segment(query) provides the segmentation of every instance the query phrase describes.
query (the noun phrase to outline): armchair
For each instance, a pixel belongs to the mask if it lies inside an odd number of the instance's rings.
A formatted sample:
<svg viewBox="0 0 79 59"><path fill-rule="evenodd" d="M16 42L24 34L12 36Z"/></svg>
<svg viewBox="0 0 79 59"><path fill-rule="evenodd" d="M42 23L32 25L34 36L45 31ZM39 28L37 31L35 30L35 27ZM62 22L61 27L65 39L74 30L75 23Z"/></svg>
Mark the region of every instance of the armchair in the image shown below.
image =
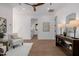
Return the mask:
<svg viewBox="0 0 79 59"><path fill-rule="evenodd" d="M23 46L23 42L22 38L19 37L17 33L12 33L10 36L10 40L11 38L10 43L11 47L15 48L16 45L21 45L22 44Z"/></svg>

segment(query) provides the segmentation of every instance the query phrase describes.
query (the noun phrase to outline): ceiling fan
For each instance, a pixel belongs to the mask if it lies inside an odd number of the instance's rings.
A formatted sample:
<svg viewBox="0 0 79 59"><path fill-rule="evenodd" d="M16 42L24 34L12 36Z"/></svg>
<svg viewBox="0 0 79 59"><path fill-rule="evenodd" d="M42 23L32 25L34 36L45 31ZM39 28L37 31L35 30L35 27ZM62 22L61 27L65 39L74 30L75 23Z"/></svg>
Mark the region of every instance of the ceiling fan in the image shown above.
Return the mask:
<svg viewBox="0 0 79 59"><path fill-rule="evenodd" d="M34 13L36 11L36 7L39 6L43 5L45 3L23 3L29 5L33 7Z"/></svg>
<svg viewBox="0 0 79 59"><path fill-rule="evenodd" d="M48 12L54 12L54 9L52 7L52 3L50 3L50 7L48 8Z"/></svg>

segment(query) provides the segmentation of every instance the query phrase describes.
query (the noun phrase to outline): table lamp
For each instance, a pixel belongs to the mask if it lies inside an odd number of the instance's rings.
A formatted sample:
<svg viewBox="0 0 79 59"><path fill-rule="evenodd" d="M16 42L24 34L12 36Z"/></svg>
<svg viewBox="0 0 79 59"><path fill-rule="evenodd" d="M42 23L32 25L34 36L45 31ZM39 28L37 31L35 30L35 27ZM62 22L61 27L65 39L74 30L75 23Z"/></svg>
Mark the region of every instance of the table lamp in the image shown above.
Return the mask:
<svg viewBox="0 0 79 59"><path fill-rule="evenodd" d="M79 28L79 20L71 20L69 23L68 27L74 28L74 39L76 35L76 30L78 26Z"/></svg>
<svg viewBox="0 0 79 59"><path fill-rule="evenodd" d="M64 24L60 23L62 24L58 24L58 26L60 29L60 34L62 34L62 29L64 26Z"/></svg>

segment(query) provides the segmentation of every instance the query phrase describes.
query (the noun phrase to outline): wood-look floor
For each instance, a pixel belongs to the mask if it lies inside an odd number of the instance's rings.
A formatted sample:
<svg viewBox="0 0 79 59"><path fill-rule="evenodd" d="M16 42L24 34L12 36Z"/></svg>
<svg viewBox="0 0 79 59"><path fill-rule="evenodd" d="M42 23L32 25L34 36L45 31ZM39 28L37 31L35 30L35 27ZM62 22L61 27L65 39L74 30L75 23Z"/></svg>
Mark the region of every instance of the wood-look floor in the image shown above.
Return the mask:
<svg viewBox="0 0 79 59"><path fill-rule="evenodd" d="M53 40L38 40L35 36L33 39L29 41L24 41L27 42L33 42L33 45L30 51L29 56L66 56L63 51L59 48L55 46L55 41Z"/></svg>

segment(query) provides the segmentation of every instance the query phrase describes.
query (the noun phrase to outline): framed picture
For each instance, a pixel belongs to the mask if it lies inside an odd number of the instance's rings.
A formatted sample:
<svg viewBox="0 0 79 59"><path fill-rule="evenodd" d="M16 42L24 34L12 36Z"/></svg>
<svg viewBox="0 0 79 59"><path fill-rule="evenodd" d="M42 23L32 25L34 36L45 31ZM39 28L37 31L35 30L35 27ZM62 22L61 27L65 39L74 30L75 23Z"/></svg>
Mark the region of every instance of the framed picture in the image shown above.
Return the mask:
<svg viewBox="0 0 79 59"><path fill-rule="evenodd" d="M7 22L5 18L0 17L0 33L6 33L7 31Z"/></svg>
<svg viewBox="0 0 79 59"><path fill-rule="evenodd" d="M71 13L71 14L69 14L68 16L66 16L66 24L69 24L69 23L71 20L75 20L76 19L76 13ZM68 36L72 36L70 34L74 33L74 29L73 28L68 28L68 27L66 27L66 31ZM73 35L72 35L73 36Z"/></svg>
<svg viewBox="0 0 79 59"><path fill-rule="evenodd" d="M59 17L55 16L54 20L55 24L54 26L55 30L54 33L55 31L55 35L57 35L57 18Z"/></svg>
<svg viewBox="0 0 79 59"><path fill-rule="evenodd" d="M50 30L50 22L43 22L43 32L49 32Z"/></svg>

